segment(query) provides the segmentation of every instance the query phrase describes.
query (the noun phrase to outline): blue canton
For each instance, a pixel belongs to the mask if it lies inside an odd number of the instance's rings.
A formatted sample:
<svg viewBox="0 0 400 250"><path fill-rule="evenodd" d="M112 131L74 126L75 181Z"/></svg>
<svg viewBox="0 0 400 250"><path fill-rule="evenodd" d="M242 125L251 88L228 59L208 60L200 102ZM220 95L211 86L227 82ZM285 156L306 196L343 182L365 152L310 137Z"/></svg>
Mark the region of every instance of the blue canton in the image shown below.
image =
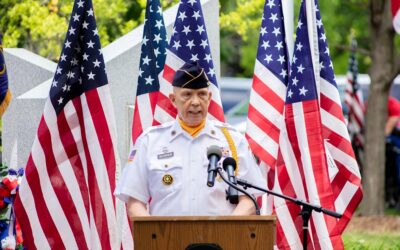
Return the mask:
<svg viewBox="0 0 400 250"><path fill-rule="evenodd" d="M294 53L291 66L291 72L290 76L287 90L286 103L293 103L316 99L317 99L317 94L314 73L313 65L308 36L307 21L306 14L305 1L303 0L301 6L295 40Z"/></svg>
<svg viewBox="0 0 400 250"><path fill-rule="evenodd" d="M50 91L50 99L57 114L61 112L65 105L72 99L79 96L84 92L104 85L108 83L100 42L92 5L92 1L86 1L80 0L75 2L71 16L67 34Z"/></svg>
<svg viewBox="0 0 400 250"><path fill-rule="evenodd" d="M277 78L286 85L287 83L289 73L288 71L289 65L287 53L288 54L285 38L284 21L282 11L281 0L269 0L265 3L260 33L259 44L257 55L257 59L267 68L274 73Z"/></svg>
<svg viewBox="0 0 400 250"><path fill-rule="evenodd" d="M216 80L215 69L213 63L207 34L200 2L199 0L182 0L179 6L174 28L170 43L168 49L174 53L185 62L198 62L201 67L204 68L210 81L216 86L218 86Z"/></svg>
<svg viewBox="0 0 400 250"><path fill-rule="evenodd" d="M163 69L166 57L166 45L167 47L166 31L163 19L162 9L159 0L149 0L146 9L142 44L138 83L136 95L140 95L158 91L160 87L158 76Z"/></svg>

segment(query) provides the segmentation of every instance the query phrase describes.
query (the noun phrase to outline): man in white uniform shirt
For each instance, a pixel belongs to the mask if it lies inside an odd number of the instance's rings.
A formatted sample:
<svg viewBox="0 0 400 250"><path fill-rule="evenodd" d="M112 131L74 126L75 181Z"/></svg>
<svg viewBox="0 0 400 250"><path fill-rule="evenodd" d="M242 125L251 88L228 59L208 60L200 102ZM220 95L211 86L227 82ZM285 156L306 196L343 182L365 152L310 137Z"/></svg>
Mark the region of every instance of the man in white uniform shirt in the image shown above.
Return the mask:
<svg viewBox="0 0 400 250"><path fill-rule="evenodd" d="M239 193L239 204L232 204L227 200L225 191L229 186L218 176L213 187L207 187L208 165L207 148L213 145L220 146L222 153L221 162L235 151L237 152L237 177L248 181L258 186L266 187L266 182L252 155L246 140L242 134L227 124L207 119L208 107L211 100L211 93L208 88L209 82L204 70L197 64L187 63L178 70L173 79L173 92L168 96L178 112L177 120L149 128L137 139L135 146L130 155L128 164L123 170L120 180L115 191L115 195L126 203L129 216L164 215L245 215L255 214L255 208L251 199ZM256 196L262 194L258 191L247 189L250 193Z"/></svg>

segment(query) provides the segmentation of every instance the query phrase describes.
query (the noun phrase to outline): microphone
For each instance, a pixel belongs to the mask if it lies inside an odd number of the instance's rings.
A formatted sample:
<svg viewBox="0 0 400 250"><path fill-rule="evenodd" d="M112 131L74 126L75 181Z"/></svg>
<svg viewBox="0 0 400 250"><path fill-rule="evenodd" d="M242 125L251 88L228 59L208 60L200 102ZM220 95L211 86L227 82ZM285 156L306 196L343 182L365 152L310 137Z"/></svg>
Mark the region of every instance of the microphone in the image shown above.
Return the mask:
<svg viewBox="0 0 400 250"><path fill-rule="evenodd" d="M236 163L235 159L231 157L228 157L224 159L223 164L223 168L227 173L229 182L233 183L235 186L237 183L236 178L234 174L234 172L236 168ZM231 204L238 204L239 200L238 190L237 190L232 187L230 185L227 191L226 190L227 200L229 200Z"/></svg>
<svg viewBox="0 0 400 250"><path fill-rule="evenodd" d="M216 177L217 168L217 164L221 157L222 153L220 147L213 145L214 146L210 146L207 150L207 158L209 159L209 163L207 172L208 172L207 186L212 187L214 186L215 177Z"/></svg>

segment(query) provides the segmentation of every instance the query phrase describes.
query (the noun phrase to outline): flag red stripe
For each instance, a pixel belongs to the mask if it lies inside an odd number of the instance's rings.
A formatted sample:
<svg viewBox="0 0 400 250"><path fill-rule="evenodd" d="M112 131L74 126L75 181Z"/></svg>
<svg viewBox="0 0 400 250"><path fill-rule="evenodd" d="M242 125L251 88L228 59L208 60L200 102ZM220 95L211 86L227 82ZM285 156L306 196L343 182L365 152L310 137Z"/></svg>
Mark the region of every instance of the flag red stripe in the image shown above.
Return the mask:
<svg viewBox="0 0 400 250"><path fill-rule="evenodd" d="M345 139L334 131L325 126L323 126L323 138L330 140L327 142L333 145L333 146L337 148L341 151L353 158L355 158L354 151L353 151L351 143L347 140Z"/></svg>
<svg viewBox="0 0 400 250"><path fill-rule="evenodd" d="M157 105L161 108L172 117L176 117L177 113L176 109L172 104L169 98L160 92L160 93L158 96Z"/></svg>
<svg viewBox="0 0 400 250"><path fill-rule="evenodd" d="M29 220L29 218L23 206L18 193L17 194L16 199L14 204L14 208L16 212L17 210L16 216L18 221L23 221L25 222L23 227L21 227L21 229L23 236L23 242L25 248L31 250L35 250L37 249L35 243L32 232L32 229ZM29 159L28 162L29 164Z"/></svg>
<svg viewBox="0 0 400 250"><path fill-rule="evenodd" d="M345 122L342 111L342 107L323 94L321 92L320 96L321 100L321 108L329 113L338 119L345 123Z"/></svg>
<svg viewBox="0 0 400 250"><path fill-rule="evenodd" d="M69 223L77 244L80 249L87 249L86 241L82 232L83 232L82 223L81 225L77 210L70 193L68 189L64 179L58 167L56 159L57 156L55 155L52 146L51 148L52 142L56 143L60 143L52 138L48 127L44 119L42 125L43 126L39 126L38 133L39 134L38 139L40 143L45 156L47 172L49 176L51 176L50 180L53 189L57 197L64 214L66 218ZM56 130L55 133L58 133L58 128L50 128ZM57 123L59 122L57 116Z"/></svg>
<svg viewBox="0 0 400 250"><path fill-rule="evenodd" d="M51 216L46 204L44 195L40 184L39 173L37 172L37 168L34 163L31 154L26 167L25 175L33 196L36 210L40 223L42 229L46 237L51 249L65 249L65 246ZM44 118L42 117L39 127L45 126ZM26 229L23 227L21 227L24 233ZM32 245L34 245L34 240L32 237ZM32 235L29 231L27 235ZM21 222L21 218L17 219Z"/></svg>
<svg viewBox="0 0 400 250"><path fill-rule="evenodd" d="M97 89L93 89L85 92L87 102L92 118L96 133L102 153L102 155L107 166L108 178L112 192L114 190L116 185L115 181L116 165L116 161L114 153L114 148L109 146L113 144L109 130L107 121L99 96ZM112 199L114 207L115 207L115 199Z"/></svg>
<svg viewBox="0 0 400 250"><path fill-rule="evenodd" d="M72 134L70 128L66 119L64 109L58 116L57 122L58 128L60 132L60 139L63 145L66 154L71 164L76 179L79 186L80 193L82 196L86 212L87 217L89 218L90 211L89 204L89 197L88 188L86 183L85 176L81 159L79 155L78 149Z"/></svg>
<svg viewBox="0 0 400 250"><path fill-rule="evenodd" d="M80 126L81 130L83 147L84 147L84 152L86 156L86 161L88 172L88 181L90 196L90 202L94 220L101 244L103 246L111 246L107 223L106 214L103 202L102 202L99 188L97 180L95 175L95 171L88 146L86 131L85 126ZM79 124L85 124L84 119L82 108L82 104L80 98L75 98L73 101L79 121ZM92 156L95 157L100 157L98 156Z"/></svg>
<svg viewBox="0 0 400 250"><path fill-rule="evenodd" d="M279 139L280 129L273 123L264 116L250 103L249 105L248 112L248 119L249 119L261 129L262 127L263 132L266 134L278 144L279 143Z"/></svg>
<svg viewBox="0 0 400 250"><path fill-rule="evenodd" d="M211 100L208 110L209 113L214 117L220 121L224 122L224 115L222 107L217 103L213 100Z"/></svg>
<svg viewBox="0 0 400 250"><path fill-rule="evenodd" d="M273 106L278 112L282 114L283 113L284 105L284 100L278 95L266 84L260 80L257 76L258 75L253 75L253 82L252 89L257 92L260 96Z"/></svg>
<svg viewBox="0 0 400 250"><path fill-rule="evenodd" d="M174 82L173 81L173 78L175 74L176 71L168 65L166 64L164 65L163 78L165 79L170 83Z"/></svg>
<svg viewBox="0 0 400 250"><path fill-rule="evenodd" d="M246 134L247 135L245 135L250 146L255 155L258 157L269 166L274 168L276 159L267 151L254 140Z"/></svg>

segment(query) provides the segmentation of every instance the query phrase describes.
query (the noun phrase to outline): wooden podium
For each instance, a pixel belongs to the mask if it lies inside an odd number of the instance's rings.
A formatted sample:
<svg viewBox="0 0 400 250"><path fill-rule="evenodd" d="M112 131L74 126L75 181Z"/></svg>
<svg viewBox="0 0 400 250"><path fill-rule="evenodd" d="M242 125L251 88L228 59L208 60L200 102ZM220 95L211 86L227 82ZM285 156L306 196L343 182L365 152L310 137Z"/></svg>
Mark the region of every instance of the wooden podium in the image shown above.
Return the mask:
<svg viewBox="0 0 400 250"><path fill-rule="evenodd" d="M134 246L134 250L202 250L211 249L234 250L251 250L272 249L275 242L275 216L193 216L152 216L148 217L135 217L131 218L133 224ZM220 246L215 248L208 248L203 243L214 244Z"/></svg>

